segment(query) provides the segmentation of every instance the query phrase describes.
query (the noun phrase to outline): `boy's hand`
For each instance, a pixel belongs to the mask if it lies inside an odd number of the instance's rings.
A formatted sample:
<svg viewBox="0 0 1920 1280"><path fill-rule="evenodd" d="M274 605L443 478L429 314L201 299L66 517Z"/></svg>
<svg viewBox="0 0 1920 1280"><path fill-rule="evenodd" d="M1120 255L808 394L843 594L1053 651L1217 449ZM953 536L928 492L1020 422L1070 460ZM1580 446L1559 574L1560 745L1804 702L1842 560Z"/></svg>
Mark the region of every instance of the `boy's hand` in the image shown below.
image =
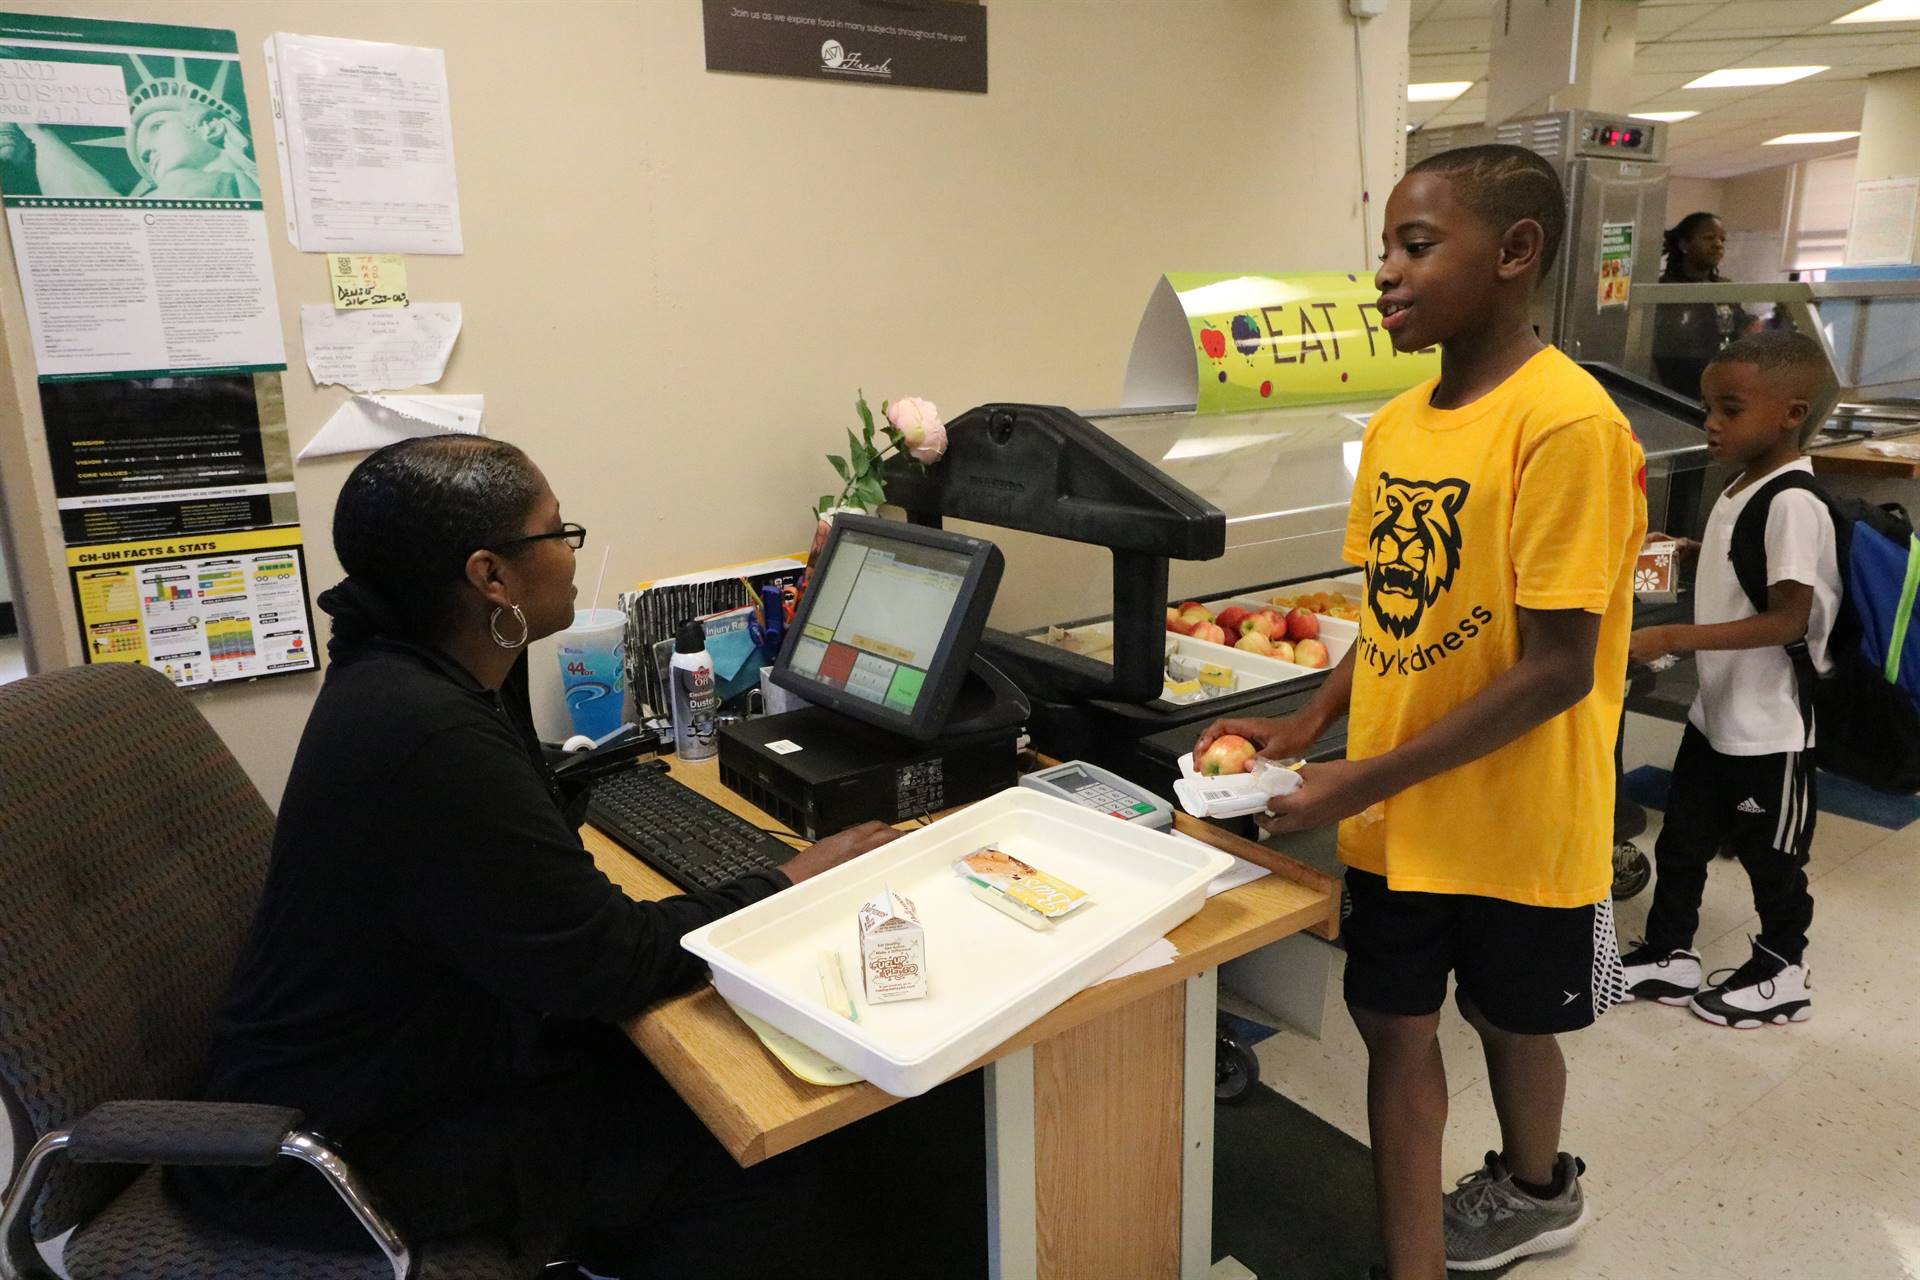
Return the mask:
<svg viewBox="0 0 1920 1280"><path fill-rule="evenodd" d="M1255 745L1261 757L1278 761L1291 761L1304 755L1318 736L1318 730L1302 716L1297 714L1283 718L1232 718L1216 721L1202 733L1193 750L1194 765L1199 768L1201 755L1219 737L1230 734L1245 738Z"/></svg>
<svg viewBox="0 0 1920 1280"><path fill-rule="evenodd" d="M1676 557L1683 561L1697 561L1702 545L1696 540L1669 535L1661 532L1649 531L1645 537L1644 544L1666 541L1676 543Z"/></svg>
<svg viewBox="0 0 1920 1280"><path fill-rule="evenodd" d="M1631 663L1647 664L1678 650L1670 626L1653 626L1634 631L1630 636L1628 657Z"/></svg>
<svg viewBox="0 0 1920 1280"><path fill-rule="evenodd" d="M1283 833L1302 831L1327 826L1358 813L1389 796L1390 792L1370 763L1342 760L1301 767L1302 784L1293 793L1269 800L1267 814L1256 815L1256 823L1268 832Z"/></svg>

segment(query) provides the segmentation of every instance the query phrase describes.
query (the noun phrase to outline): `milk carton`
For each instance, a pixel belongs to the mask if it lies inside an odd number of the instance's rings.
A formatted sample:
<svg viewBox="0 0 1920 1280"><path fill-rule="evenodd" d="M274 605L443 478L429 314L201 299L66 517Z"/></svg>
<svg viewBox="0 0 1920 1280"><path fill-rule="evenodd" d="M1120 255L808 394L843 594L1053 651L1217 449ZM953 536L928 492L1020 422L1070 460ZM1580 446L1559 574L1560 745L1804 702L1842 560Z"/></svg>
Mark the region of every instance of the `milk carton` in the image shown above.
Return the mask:
<svg viewBox="0 0 1920 1280"><path fill-rule="evenodd" d="M879 896L863 905L858 913L858 931L863 983L867 1001L871 1004L925 998L928 990L924 931L911 900L887 888Z"/></svg>
<svg viewBox="0 0 1920 1280"><path fill-rule="evenodd" d="M1672 603L1678 600L1677 541L1666 540L1646 543L1637 557L1634 578L1634 595L1642 603Z"/></svg>

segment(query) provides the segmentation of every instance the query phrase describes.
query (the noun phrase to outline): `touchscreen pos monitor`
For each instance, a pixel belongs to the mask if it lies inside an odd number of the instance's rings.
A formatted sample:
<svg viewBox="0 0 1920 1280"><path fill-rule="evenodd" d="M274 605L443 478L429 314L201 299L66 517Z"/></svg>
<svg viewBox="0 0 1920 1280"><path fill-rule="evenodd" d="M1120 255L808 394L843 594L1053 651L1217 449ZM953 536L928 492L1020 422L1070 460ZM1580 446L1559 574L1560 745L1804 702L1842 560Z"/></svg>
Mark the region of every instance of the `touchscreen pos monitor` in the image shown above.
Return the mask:
<svg viewBox="0 0 1920 1280"><path fill-rule="evenodd" d="M992 542L960 534L867 517L839 515L810 575L809 585L787 633L772 676L774 683L810 701L864 722L923 742L942 734L965 681L1003 570L1003 555Z"/></svg>

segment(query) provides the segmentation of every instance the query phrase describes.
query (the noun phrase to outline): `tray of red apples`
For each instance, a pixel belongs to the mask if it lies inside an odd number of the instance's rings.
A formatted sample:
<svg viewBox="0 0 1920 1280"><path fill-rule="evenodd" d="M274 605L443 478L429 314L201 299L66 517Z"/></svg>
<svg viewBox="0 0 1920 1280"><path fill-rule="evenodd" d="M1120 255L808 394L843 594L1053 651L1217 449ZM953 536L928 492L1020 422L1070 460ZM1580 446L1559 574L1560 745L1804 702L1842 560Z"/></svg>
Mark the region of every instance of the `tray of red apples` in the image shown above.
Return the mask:
<svg viewBox="0 0 1920 1280"><path fill-rule="evenodd" d="M1258 601L1235 598L1208 604L1191 600L1167 609L1166 630L1198 641L1231 647L1253 655L1312 669L1326 668L1340 661L1358 633L1353 625L1297 607L1284 611Z"/></svg>

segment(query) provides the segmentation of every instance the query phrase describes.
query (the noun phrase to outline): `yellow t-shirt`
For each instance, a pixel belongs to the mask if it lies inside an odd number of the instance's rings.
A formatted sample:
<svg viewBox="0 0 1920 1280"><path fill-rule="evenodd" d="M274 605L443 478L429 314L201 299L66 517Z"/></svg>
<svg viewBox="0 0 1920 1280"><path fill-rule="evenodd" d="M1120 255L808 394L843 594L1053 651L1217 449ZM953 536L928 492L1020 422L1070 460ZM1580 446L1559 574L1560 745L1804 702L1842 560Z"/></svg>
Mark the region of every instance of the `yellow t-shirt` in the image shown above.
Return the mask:
<svg viewBox="0 0 1920 1280"><path fill-rule="evenodd" d="M1577 705L1496 751L1409 788L1340 827L1340 853L1346 864L1384 876L1396 890L1473 894L1533 905L1568 907L1597 903L1610 893L1614 746L1623 699L1634 564L1645 533L1644 455L1624 417L1596 381L1556 348L1544 349L1483 398L1455 410L1430 406L1434 380L1407 391L1373 415L1365 435L1344 545L1344 558L1367 569L1350 711L1348 756L1357 760L1389 752L1469 699L1520 658L1516 606L1539 610L1581 609L1603 615L1592 692Z"/></svg>

